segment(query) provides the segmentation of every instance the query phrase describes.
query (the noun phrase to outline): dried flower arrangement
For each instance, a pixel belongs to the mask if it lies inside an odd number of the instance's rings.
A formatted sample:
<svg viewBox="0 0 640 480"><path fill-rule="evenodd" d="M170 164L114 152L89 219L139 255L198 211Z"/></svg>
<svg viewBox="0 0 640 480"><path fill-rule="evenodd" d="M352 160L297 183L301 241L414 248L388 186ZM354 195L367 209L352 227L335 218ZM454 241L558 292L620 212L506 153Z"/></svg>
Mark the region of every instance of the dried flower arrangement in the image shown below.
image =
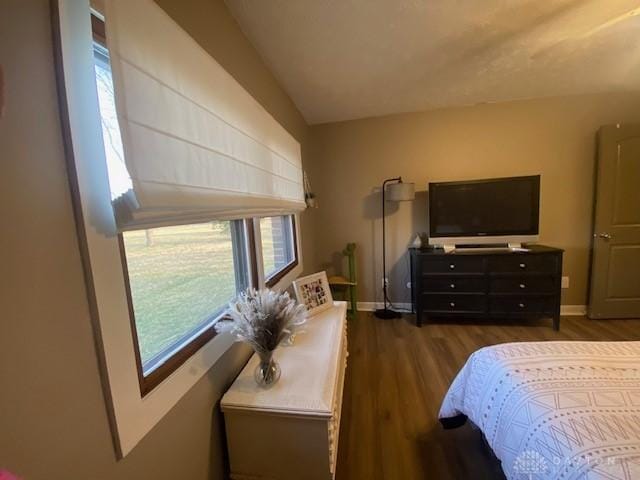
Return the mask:
<svg viewBox="0 0 640 480"><path fill-rule="evenodd" d="M238 299L230 304L230 312L231 320L218 322L215 327L219 332L228 331L235 336L236 340L248 343L260 358L260 362L255 373L256 380L260 386L269 386L276 382L280 375L280 368L272 358L274 350L284 341L290 338L295 332L306 320L306 311L305 307L296 303L287 292L281 293L266 289L258 290L251 288L239 295Z"/></svg>

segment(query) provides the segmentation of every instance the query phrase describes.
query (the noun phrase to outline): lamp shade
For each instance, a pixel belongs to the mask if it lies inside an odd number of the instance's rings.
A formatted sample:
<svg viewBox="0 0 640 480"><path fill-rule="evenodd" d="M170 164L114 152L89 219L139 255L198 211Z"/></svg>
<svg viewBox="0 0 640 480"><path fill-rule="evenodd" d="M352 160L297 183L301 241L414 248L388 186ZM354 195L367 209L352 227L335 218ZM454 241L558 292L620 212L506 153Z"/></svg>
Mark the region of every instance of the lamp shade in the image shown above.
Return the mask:
<svg viewBox="0 0 640 480"><path fill-rule="evenodd" d="M413 200L415 197L415 183L410 183L400 182L387 185L385 194L388 200L396 202Z"/></svg>

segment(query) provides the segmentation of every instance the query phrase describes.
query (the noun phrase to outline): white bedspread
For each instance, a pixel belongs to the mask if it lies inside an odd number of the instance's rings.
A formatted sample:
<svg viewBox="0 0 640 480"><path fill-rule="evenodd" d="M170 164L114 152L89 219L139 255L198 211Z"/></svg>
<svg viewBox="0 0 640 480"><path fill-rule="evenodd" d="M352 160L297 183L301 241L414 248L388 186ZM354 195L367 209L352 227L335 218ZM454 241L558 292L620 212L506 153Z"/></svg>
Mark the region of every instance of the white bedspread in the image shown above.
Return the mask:
<svg viewBox="0 0 640 480"><path fill-rule="evenodd" d="M443 419L465 415L480 428L499 460L508 479L640 479L640 342L525 342L498 345L484 348L472 354L453 382L443 402L439 416Z"/></svg>

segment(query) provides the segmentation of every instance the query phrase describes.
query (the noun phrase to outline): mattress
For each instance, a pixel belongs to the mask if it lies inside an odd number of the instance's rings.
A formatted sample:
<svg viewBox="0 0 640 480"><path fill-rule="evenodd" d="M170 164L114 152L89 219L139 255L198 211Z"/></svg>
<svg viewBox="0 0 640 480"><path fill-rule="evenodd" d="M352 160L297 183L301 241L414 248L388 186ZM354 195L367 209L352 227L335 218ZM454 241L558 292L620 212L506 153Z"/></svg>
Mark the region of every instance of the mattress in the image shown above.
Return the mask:
<svg viewBox="0 0 640 480"><path fill-rule="evenodd" d="M460 425L468 419L480 429L501 464L507 479L640 479L640 342L523 342L503 344L482 348L471 355L452 383L444 399L439 415L442 425L450 428Z"/></svg>

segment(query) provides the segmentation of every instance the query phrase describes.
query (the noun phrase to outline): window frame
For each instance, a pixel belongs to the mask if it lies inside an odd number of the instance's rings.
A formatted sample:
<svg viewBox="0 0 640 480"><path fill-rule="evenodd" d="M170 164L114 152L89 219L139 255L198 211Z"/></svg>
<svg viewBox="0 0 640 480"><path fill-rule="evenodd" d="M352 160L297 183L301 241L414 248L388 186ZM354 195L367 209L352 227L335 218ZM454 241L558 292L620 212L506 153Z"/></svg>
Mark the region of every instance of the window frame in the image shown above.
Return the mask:
<svg viewBox="0 0 640 480"><path fill-rule="evenodd" d="M130 324L134 345L136 366L141 397L148 394L199 350L217 335L215 324L220 320L228 317L227 309L213 313L209 318L178 341L159 354L162 360L145 375L142 359L130 283L128 265L123 233L119 233L117 237L124 278ZM246 221L239 220L231 222L231 231L233 247L234 264L238 261L243 263L238 270L249 277L247 284L253 285L250 267L249 243L247 239L248 230ZM240 247L237 242L244 244Z"/></svg>
<svg viewBox="0 0 640 480"><path fill-rule="evenodd" d="M188 356L143 396L141 391L136 352L138 345L131 323L128 277L123 269L121 242L115 224L109 189L94 69L93 44L96 38L89 21L92 12L88 0L53 0L52 5L52 24L57 86L62 130L70 189L87 291L87 296L104 396L117 458L125 457L196 383L206 376L222 357L233 363L222 371L239 371L251 354L250 349L238 347L227 355L235 339L228 333L215 334L209 339L202 337L198 343L191 342ZM255 220L247 219L244 223L245 238L250 284L256 288L265 285L259 229ZM299 221L296 221L296 248L298 265L270 287L282 291L301 273L303 266L300 246ZM214 379L222 386L229 378Z"/></svg>
<svg viewBox="0 0 640 480"><path fill-rule="evenodd" d="M283 217L289 217L292 238L293 252L293 260L281 268L270 275L265 277L264 285L268 288L272 288L280 282L287 274L295 269L298 265L298 248L295 215L291 214L292 215L283 215ZM264 265L264 260L262 257L262 265Z"/></svg>

